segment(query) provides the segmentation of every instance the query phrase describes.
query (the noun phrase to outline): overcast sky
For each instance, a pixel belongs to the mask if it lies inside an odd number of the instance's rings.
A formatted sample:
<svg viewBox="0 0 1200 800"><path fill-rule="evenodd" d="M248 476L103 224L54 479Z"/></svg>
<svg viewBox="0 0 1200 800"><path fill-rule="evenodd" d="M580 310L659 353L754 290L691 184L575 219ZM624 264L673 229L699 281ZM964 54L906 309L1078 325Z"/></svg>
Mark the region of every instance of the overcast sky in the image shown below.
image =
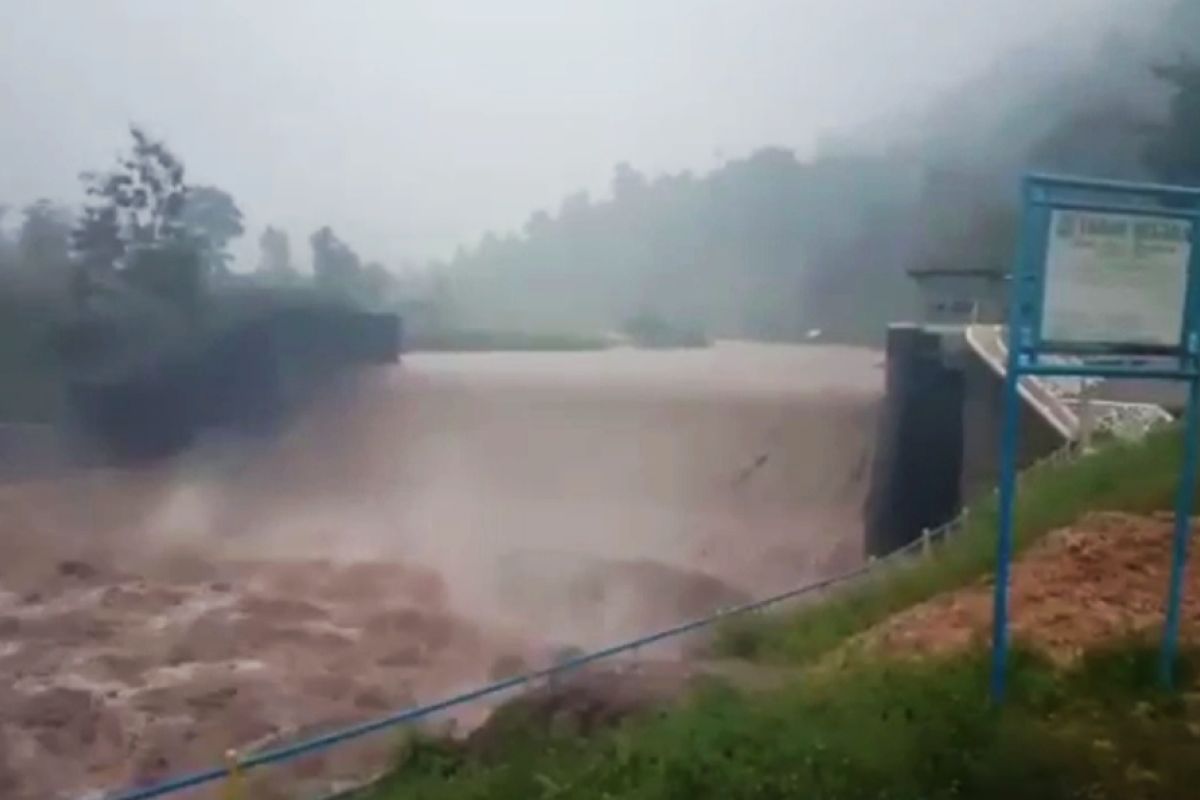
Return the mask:
<svg viewBox="0 0 1200 800"><path fill-rule="evenodd" d="M986 67L1005 50L1091 26L1101 0L440 0L0 0L0 202L21 203L43 196L78 202L78 171L106 166L127 140L126 125L134 120L165 140L185 160L191 181L216 184L233 193L248 218L247 253L262 224L286 226L299 252L312 229L329 223L365 257L389 261L446 254L487 230L519 227L535 207L556 207L564 194L583 187L603 195L615 162L628 161L649 175L688 168L701 171L767 143L809 152L819 138L913 108Z"/></svg>

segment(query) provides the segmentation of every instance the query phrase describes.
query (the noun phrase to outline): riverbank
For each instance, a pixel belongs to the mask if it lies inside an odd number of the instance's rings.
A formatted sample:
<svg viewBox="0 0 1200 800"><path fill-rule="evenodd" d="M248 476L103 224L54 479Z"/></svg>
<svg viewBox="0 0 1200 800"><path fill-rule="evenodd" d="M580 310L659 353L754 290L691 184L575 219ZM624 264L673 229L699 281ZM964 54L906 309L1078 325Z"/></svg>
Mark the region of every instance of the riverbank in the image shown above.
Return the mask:
<svg viewBox="0 0 1200 800"><path fill-rule="evenodd" d="M373 800L464 797L518 798L669 797L715 798L835 797L840 798L1000 798L1018 791L1026 797L1193 797L1200 764L1200 700L1196 688L1200 581L1191 581L1179 694L1158 689L1156 637L1162 613L1139 586L1163 574L1169 551L1166 523L1151 516L1082 516L1097 507L1147 514L1169 506L1178 459L1178 431L1171 429L1136 445L1115 444L1075 463L1045 465L1024 478L1018 518L1023 554L1017 565L1014 622L1019 641L1012 663L1009 704L999 710L987 700L987 640L972 599L986 588L994 515L985 507L958 540L916 567L899 568L821 604L727 630L721 644L748 659L792 670L789 685L756 691L726 680L694 688L674 711L634 714L605 729L581 734L551 717L505 721L504 747L482 751L468 743L422 742L410 746L396 771L369 795ZM1129 586L1112 577L1119 570L1131 571Z"/></svg>

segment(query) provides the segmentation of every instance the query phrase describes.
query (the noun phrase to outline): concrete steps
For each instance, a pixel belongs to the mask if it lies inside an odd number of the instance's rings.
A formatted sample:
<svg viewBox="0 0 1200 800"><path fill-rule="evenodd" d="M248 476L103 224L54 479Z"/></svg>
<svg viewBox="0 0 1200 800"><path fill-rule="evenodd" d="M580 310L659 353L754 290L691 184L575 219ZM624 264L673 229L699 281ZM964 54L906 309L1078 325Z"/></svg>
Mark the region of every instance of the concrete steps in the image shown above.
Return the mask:
<svg viewBox="0 0 1200 800"><path fill-rule="evenodd" d="M1154 426L1172 421L1172 415L1163 407L1153 403L1092 399L1084 400L1084 392L1095 394L1102 381L1082 378L1051 378L1036 376L1023 376L1018 388L1023 401L1068 441L1079 441L1084 432L1083 416L1090 413L1094 431L1106 431L1120 438L1138 439ZM1008 357L1006 330L1003 326L987 325L971 325L966 328L965 337L969 349L999 377L1005 377ZM1090 411L1084 412L1085 405L1090 405ZM1062 357L1054 357L1060 361L1067 361Z"/></svg>

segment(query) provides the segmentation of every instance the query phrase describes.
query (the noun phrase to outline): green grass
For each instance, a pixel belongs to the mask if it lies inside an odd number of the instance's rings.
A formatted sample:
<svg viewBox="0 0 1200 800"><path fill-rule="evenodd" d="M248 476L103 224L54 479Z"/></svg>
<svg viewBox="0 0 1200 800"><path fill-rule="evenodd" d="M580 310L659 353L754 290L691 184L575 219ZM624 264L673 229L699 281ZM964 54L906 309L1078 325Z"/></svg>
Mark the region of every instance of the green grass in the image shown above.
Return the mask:
<svg viewBox="0 0 1200 800"><path fill-rule="evenodd" d="M947 590L957 588L990 572L994 565L997 522L994 496L972 509L965 530L939 548L937 558L898 569L884 569L866 581L836 592L822 602L794 611L733 620L720 628L714 645L719 653L744 658L803 663L825 654L855 634L869 628L897 612ZM1176 427L1155 433L1140 443L1110 442L1096 453L1070 463L1042 464L1024 472L1018 491L1016 525L1018 549L1027 546L1049 531L1068 524L1090 510L1117 510L1143 512L1172 507L1181 456L1181 433Z"/></svg>
<svg viewBox="0 0 1200 800"><path fill-rule="evenodd" d="M476 754L469 745L419 740L407 746L398 769L367 796L372 800L631 798L676 798L687 800L787 797L846 800L937 800L941 798L1024 798L1193 797L1200 775L1200 737L1184 700L1153 689L1154 649L1132 644L1093 655L1065 674L1021 650L1015 654L1010 704L999 710L986 701L986 659L976 653L918 663L862 663L845 671L769 693L743 694L722 685L701 690L679 711L634 720L588 737L558 734L544 724L508 725L503 748Z"/></svg>
<svg viewBox="0 0 1200 800"><path fill-rule="evenodd" d="M511 331L497 331L466 329L414 332L406 337L405 349L410 351L449 352L536 351L567 352L604 350L610 346L610 342L603 336L565 333L542 333Z"/></svg>

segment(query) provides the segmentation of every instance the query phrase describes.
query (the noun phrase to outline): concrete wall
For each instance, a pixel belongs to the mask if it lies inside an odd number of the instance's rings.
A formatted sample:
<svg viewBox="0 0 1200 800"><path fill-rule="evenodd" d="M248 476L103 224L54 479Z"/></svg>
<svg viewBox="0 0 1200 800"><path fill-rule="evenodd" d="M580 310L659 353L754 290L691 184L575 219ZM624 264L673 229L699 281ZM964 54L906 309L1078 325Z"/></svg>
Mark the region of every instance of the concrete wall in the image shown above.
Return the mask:
<svg viewBox="0 0 1200 800"><path fill-rule="evenodd" d="M940 335L915 326L892 326L888 334L886 391L872 468L871 485L865 508L865 538L867 555L882 555L913 540L923 529L951 519L960 505L960 472L963 443L962 437L963 377L960 370L947 366L943 357Z"/></svg>
<svg viewBox="0 0 1200 800"><path fill-rule="evenodd" d="M994 486L998 476L1003 380L966 345L960 331L898 324L889 330L887 353L887 384L871 477L871 485L864 511L866 554L880 556L915 540L923 529L936 527L952 519L964 506ZM1058 448L1063 442L1061 435L1029 406L1021 406L1019 465L1026 466Z"/></svg>
<svg viewBox="0 0 1200 800"><path fill-rule="evenodd" d="M0 425L0 483L4 483L31 479L54 474L70 463L69 447L62 431L54 425L46 424L6 423Z"/></svg>
<svg viewBox="0 0 1200 800"><path fill-rule="evenodd" d="M999 475L999 452L1003 414L1003 380L977 356L965 355L961 364L964 387L961 422L963 433L963 455L961 461L960 496L967 505L995 486ZM1063 437L1031 407L1023 403L1021 407L1018 464L1025 467L1056 450L1063 444Z"/></svg>
<svg viewBox="0 0 1200 800"><path fill-rule="evenodd" d="M1186 383L1174 381L1156 381L1136 379L1102 381L1095 395L1097 399L1119 402L1142 403L1150 403L1158 405L1177 415L1181 415L1188 399Z"/></svg>
<svg viewBox="0 0 1200 800"><path fill-rule="evenodd" d="M68 387L68 400L73 420L93 448L118 460L157 458L186 448L203 429L215 428L246 433L269 433L294 408L304 404L336 372L356 365L392 362L398 359L400 344L399 320L395 315L362 313L332 308L297 308L278 311L240 323L192 350L167 354L140 368L101 380L77 380Z"/></svg>

